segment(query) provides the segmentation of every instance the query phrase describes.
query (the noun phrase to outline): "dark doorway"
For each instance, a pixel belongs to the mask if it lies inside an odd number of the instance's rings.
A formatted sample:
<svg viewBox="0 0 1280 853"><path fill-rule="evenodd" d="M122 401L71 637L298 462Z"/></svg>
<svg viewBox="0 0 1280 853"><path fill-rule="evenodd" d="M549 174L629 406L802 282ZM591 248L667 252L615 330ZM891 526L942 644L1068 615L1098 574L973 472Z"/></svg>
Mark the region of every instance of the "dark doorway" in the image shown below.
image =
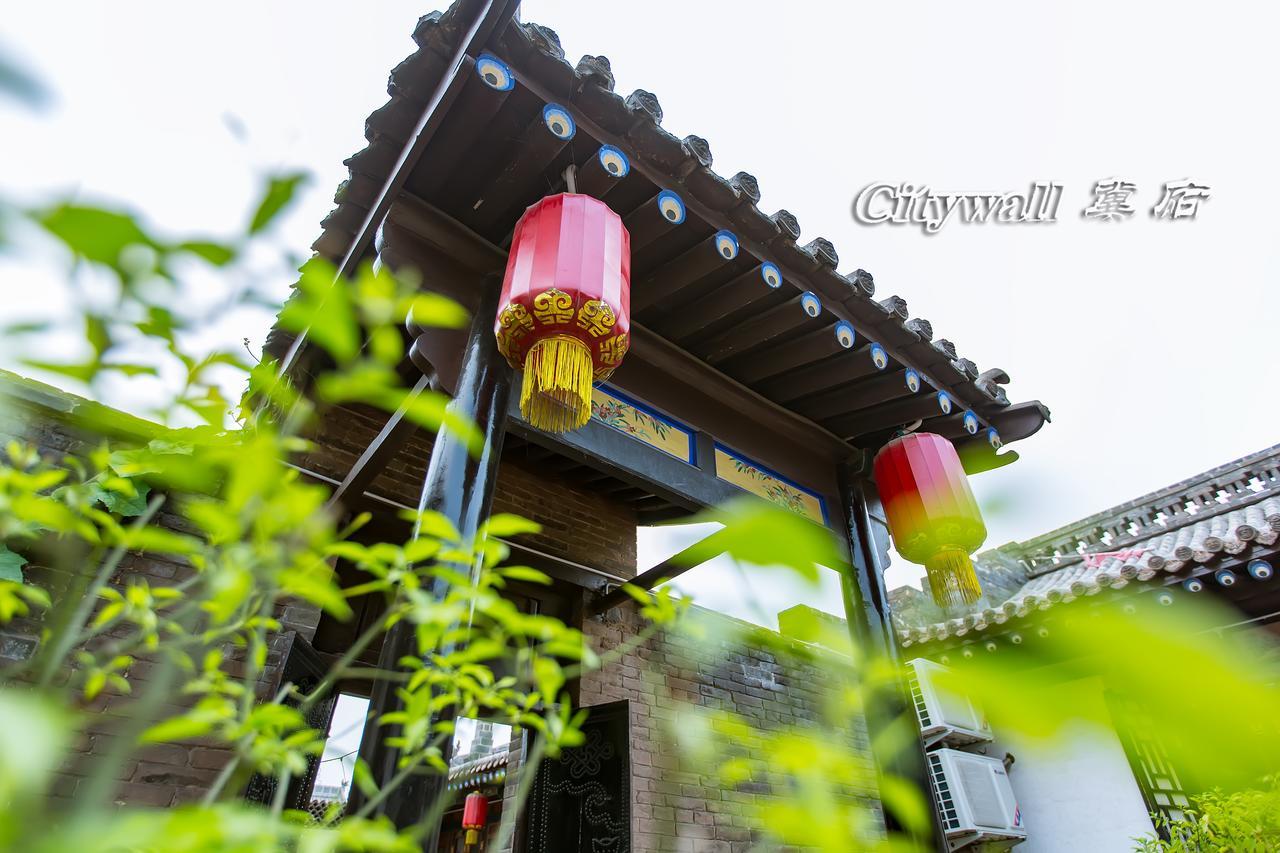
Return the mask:
<svg viewBox="0 0 1280 853"><path fill-rule="evenodd" d="M630 763L629 702L621 701L593 707L583 727L586 743L564 751L558 760L545 760L541 763L526 810L526 853L626 853L630 852Z"/></svg>

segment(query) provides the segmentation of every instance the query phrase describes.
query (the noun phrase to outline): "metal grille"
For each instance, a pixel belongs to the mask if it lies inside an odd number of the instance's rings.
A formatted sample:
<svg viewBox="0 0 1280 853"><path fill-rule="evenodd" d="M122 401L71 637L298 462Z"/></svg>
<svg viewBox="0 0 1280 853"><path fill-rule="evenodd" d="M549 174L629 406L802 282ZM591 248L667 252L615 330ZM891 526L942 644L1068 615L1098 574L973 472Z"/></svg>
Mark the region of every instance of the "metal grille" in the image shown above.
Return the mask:
<svg viewBox="0 0 1280 853"><path fill-rule="evenodd" d="M930 753L928 757L930 766L930 774L938 809L945 829L952 830L960 828L960 822L952 793L944 772L941 757L935 753Z"/></svg>
<svg viewBox="0 0 1280 853"><path fill-rule="evenodd" d="M925 730L933 724L931 720L918 675L914 667L908 667L908 684L919 721L920 729Z"/></svg>
<svg viewBox="0 0 1280 853"><path fill-rule="evenodd" d="M1112 693L1108 695L1109 704L1122 745L1149 813L1162 814L1173 822L1182 819L1189 804L1189 786L1172 764L1166 746L1149 734L1154 730L1152 717L1132 701L1123 699Z"/></svg>

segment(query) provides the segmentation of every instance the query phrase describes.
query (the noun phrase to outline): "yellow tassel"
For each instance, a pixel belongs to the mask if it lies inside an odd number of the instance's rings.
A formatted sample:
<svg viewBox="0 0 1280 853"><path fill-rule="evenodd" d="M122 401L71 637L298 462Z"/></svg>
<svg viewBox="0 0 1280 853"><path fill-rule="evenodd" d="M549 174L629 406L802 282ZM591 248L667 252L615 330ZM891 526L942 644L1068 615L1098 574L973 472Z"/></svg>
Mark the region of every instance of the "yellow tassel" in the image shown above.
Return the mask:
<svg viewBox="0 0 1280 853"><path fill-rule="evenodd" d="M473 829L467 829L465 833L464 842L467 846L472 846L477 844L479 840L479 834L477 830Z"/></svg>
<svg viewBox="0 0 1280 853"><path fill-rule="evenodd" d="M931 590L935 603L945 608L961 604L971 604L977 601L983 593L971 559L964 551L957 548L947 548L929 558L925 563Z"/></svg>
<svg viewBox="0 0 1280 853"><path fill-rule="evenodd" d="M530 349L525 360L520 406L523 417L532 427L549 432L565 432L582 427L590 419L591 409L593 367L590 350L584 342L569 336L559 335L538 341Z"/></svg>

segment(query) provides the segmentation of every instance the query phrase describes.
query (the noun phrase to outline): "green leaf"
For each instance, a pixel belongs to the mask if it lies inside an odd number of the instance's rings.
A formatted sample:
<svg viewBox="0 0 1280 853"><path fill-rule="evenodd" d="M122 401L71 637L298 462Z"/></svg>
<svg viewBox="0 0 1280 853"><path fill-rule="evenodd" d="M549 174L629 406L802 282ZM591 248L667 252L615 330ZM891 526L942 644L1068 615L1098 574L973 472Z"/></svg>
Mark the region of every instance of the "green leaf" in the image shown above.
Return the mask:
<svg viewBox="0 0 1280 853"><path fill-rule="evenodd" d="M0 801L4 801L7 812L29 798L40 796L55 769L66 757L64 751L76 727L66 708L29 690L7 689L0 692Z"/></svg>
<svg viewBox="0 0 1280 853"><path fill-rule="evenodd" d="M366 797L371 798L379 794L379 789L367 764L363 758L357 757L353 770L353 779L354 783Z"/></svg>
<svg viewBox="0 0 1280 853"><path fill-rule="evenodd" d="M154 247L159 246L144 230L133 216L127 213L67 203L40 214L36 219L48 232L57 238L75 254L89 261L119 268L121 254L128 246L139 245Z"/></svg>
<svg viewBox="0 0 1280 853"><path fill-rule="evenodd" d="M125 540L129 549L183 555L191 555L199 552L202 543L193 537L154 526L126 530Z"/></svg>
<svg viewBox="0 0 1280 853"><path fill-rule="evenodd" d="M179 716L161 722L149 728L140 735L139 742L146 743L165 742L200 737L209 733L214 728L214 722L209 719L186 716Z"/></svg>
<svg viewBox="0 0 1280 853"><path fill-rule="evenodd" d="M211 264L220 267L228 264L236 259L236 251L234 247L227 245L210 241L193 240L181 243L176 248L180 251L196 255Z"/></svg>
<svg viewBox="0 0 1280 853"><path fill-rule="evenodd" d="M287 173L269 177L266 188L249 225L249 234L256 234L268 227L289 204L298 190L306 181L308 176L304 173Z"/></svg>
<svg viewBox="0 0 1280 853"><path fill-rule="evenodd" d="M759 566L782 566L792 569L811 583L818 580L818 566L838 566L843 562L832 533L797 514L755 498L745 498L726 507L697 517L693 521L720 521L725 527L683 552L682 563L691 566L698 565L723 553L743 562Z"/></svg>
<svg viewBox="0 0 1280 853"><path fill-rule="evenodd" d="M99 372L99 365L96 360L82 363L64 364L54 363L28 359L22 359L21 363L27 367L69 377L81 382L89 383Z"/></svg>
<svg viewBox="0 0 1280 853"><path fill-rule="evenodd" d="M9 549L6 545L0 544L0 579L20 583L24 582L23 568L28 562L25 558Z"/></svg>
<svg viewBox="0 0 1280 853"><path fill-rule="evenodd" d="M521 566L512 566L499 569L498 574L508 579L524 581L545 585L552 585L552 579L544 573L531 567Z"/></svg>
<svg viewBox="0 0 1280 853"><path fill-rule="evenodd" d="M406 319L413 325L427 327L458 328L465 327L469 319L467 311L458 303L444 296L433 293L419 293L409 298L404 309Z"/></svg>
<svg viewBox="0 0 1280 853"><path fill-rule="evenodd" d="M102 489L98 491L96 497L108 510L126 518L139 516L145 511L150 488L145 482L134 482L132 494L116 489Z"/></svg>
<svg viewBox="0 0 1280 853"><path fill-rule="evenodd" d="M358 354L360 343L360 332L345 281L338 282L336 271L332 265L314 258L304 266L296 291L283 306L277 321L282 328L297 333L305 332L310 339L323 348L339 363L349 362Z"/></svg>
<svg viewBox="0 0 1280 853"><path fill-rule="evenodd" d="M536 534L541 532L542 526L538 523L515 514L505 513L499 513L492 516L482 526L483 537L509 537L524 534Z"/></svg>

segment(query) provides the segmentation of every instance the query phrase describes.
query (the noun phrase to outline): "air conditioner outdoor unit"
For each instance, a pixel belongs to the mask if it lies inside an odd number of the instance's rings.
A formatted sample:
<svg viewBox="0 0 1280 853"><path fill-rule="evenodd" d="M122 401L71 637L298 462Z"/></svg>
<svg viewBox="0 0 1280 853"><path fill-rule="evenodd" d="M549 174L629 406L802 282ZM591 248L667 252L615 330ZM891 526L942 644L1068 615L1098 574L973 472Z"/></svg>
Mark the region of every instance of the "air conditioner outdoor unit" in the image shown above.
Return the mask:
<svg viewBox="0 0 1280 853"><path fill-rule="evenodd" d="M950 671L947 667L922 658L910 661L908 673L909 684L925 748L941 743L951 746L960 746L992 740L992 733L983 713L968 698L938 687L935 681L936 674Z"/></svg>
<svg viewBox="0 0 1280 853"><path fill-rule="evenodd" d="M978 842L1011 841L1016 844L1025 839L1027 834L1003 762L994 758L942 748L927 754L932 783L949 849L953 851Z"/></svg>

